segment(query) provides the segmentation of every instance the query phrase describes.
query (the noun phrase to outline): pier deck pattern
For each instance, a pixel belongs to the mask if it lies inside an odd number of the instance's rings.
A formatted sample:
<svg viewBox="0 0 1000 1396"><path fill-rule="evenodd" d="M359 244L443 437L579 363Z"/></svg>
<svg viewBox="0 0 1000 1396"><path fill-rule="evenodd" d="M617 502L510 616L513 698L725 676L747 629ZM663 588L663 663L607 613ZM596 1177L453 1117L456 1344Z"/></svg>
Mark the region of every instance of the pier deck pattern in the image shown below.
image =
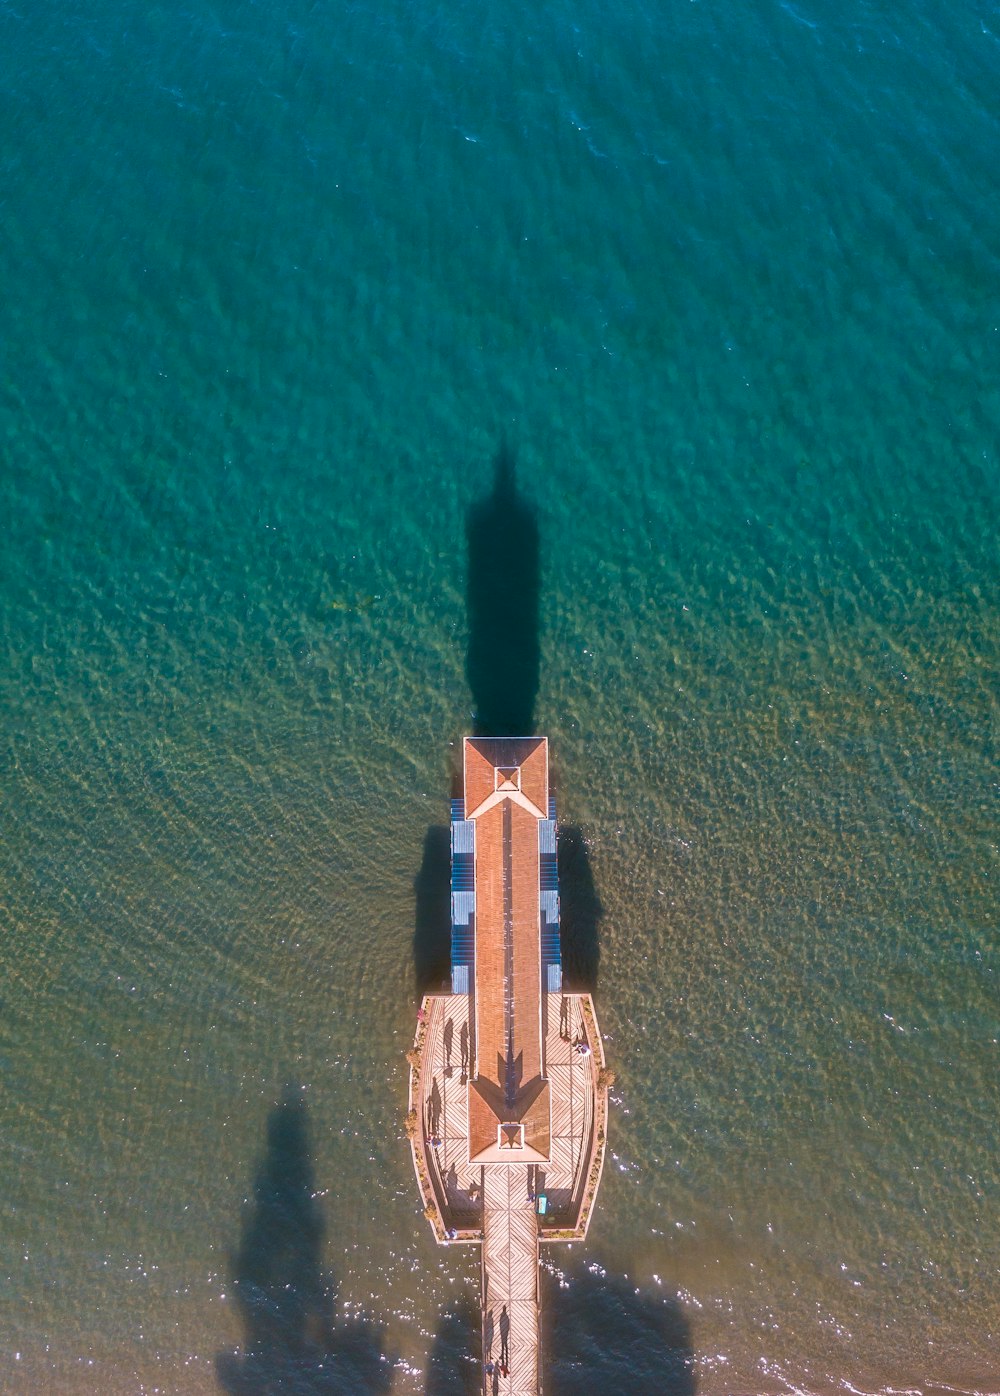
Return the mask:
<svg viewBox="0 0 1000 1396"><path fill-rule="evenodd" d="M482 1166L469 1163L468 1103L469 1019L470 1001L468 995L439 996L428 1000L429 1022L426 1048L430 1070L423 1073L423 1094L421 1102L429 1168L436 1177L439 1191L446 1201L444 1220L447 1226L458 1229L481 1226Z"/></svg>
<svg viewBox="0 0 1000 1396"><path fill-rule="evenodd" d="M419 1102L429 1167L435 1177L439 1194L445 1199L444 1224L459 1230L482 1226L483 1166L469 1163L468 1113L469 1001L467 994L428 998L427 1064L422 1074L422 1094ZM551 1084L552 1118L551 1163L537 1166L533 1174L534 1192L547 1194L550 1218L556 1223L572 1206L584 1182L583 1172L587 1165L594 1104L588 1059L577 1054L574 1047L585 1035L580 997L574 995L548 994L545 1003L547 1073Z"/></svg>
<svg viewBox="0 0 1000 1396"><path fill-rule="evenodd" d="M484 1190L484 1218L482 1294L484 1389L488 1396L538 1396L539 1384L538 1235L530 1165L488 1164L483 1168ZM484 1370L491 1360L495 1369L491 1376ZM499 1373L501 1362L508 1372L506 1377Z"/></svg>
<svg viewBox="0 0 1000 1396"><path fill-rule="evenodd" d="M547 1075L550 1082L551 1110L551 1163L537 1168L535 1193L545 1192L554 1219L570 1208L584 1182L584 1172L588 1164L594 1104L590 1061L576 1053L575 1046L586 1038L580 996L549 993L545 1002Z"/></svg>

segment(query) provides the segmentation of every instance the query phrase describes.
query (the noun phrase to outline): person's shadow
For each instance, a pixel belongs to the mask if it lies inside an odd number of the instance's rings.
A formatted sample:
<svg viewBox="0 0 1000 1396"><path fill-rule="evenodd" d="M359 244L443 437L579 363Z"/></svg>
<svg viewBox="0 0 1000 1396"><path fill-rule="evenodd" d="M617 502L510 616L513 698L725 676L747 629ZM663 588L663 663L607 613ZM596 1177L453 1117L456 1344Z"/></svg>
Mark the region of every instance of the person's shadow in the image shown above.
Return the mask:
<svg viewBox="0 0 1000 1396"><path fill-rule="evenodd" d="M221 1390L231 1396L336 1396L387 1392L391 1384L391 1365L383 1352L384 1338L380 1328L363 1320L335 1321L333 1307L334 1285L323 1267L324 1224L309 1152L306 1107L298 1091L289 1090L267 1118L267 1146L255 1180L253 1205L244 1219L239 1246L233 1258L234 1294L245 1334L241 1352L218 1354L215 1371Z"/></svg>

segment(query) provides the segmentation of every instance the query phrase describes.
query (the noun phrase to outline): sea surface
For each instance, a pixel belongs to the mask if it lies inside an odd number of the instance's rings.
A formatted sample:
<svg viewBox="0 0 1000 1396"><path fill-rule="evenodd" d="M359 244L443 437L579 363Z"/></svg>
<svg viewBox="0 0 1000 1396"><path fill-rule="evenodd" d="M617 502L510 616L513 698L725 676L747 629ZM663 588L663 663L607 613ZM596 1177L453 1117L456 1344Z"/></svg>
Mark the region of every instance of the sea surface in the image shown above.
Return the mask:
<svg viewBox="0 0 1000 1396"><path fill-rule="evenodd" d="M0 0L0 1391L47 1396L453 1394L475 1390L476 1257L435 1247L420 1211L402 1123L416 999L414 942L448 811L450 762L477 706L467 673L469 556L501 460L538 532L536 729L550 736L572 866L563 902L585 926L615 1085L608 1165L588 1243L550 1252L545 1278L548 1395L1000 1392L1000 946L997 885L1000 634L1000 10L994 0L660 0L440 4L440 0Z"/></svg>

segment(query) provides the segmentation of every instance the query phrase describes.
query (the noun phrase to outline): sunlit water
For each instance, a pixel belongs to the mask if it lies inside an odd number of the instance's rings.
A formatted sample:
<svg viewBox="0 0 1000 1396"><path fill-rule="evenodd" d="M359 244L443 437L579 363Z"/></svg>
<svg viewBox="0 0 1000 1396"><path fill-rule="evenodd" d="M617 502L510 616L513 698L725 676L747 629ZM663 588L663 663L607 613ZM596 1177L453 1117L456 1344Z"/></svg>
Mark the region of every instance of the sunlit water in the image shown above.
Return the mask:
<svg viewBox="0 0 1000 1396"><path fill-rule="evenodd" d="M690 3L553 6L267 3L0 5L2 597L0 1388L35 1393L217 1392L247 1335L232 1285L268 1147L268 1119L287 1086L301 1095L335 1313L385 1356L379 1390L458 1391L476 1264L434 1247L419 1208L401 1124L413 1007L414 888L427 827L447 820L449 746L473 720L465 674L465 511L490 488L492 456L505 433L542 529L542 673L535 725L551 737L563 819L584 831L601 912L598 1003L618 1081L608 1169L587 1248L552 1253L552 1392L670 1389L661 1344L693 1351L701 1393L998 1390L997 676L1000 666L998 583L1000 17L993 6ZM655 1340L617 1343L648 1317Z"/></svg>

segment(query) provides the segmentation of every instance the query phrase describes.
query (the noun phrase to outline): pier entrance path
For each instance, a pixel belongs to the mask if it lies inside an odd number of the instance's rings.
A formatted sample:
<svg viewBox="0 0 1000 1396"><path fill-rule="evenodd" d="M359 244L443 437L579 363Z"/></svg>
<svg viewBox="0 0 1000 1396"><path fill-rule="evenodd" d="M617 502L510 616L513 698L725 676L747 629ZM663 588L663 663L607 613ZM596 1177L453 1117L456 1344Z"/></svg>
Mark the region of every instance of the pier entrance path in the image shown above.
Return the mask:
<svg viewBox="0 0 1000 1396"><path fill-rule="evenodd" d="M482 1301L484 1369L492 1361L495 1374L485 1376L484 1390L488 1396L539 1396L538 1230L532 1193L533 1170L530 1165L492 1164L483 1168L483 1198ZM497 1375L504 1366L509 1376Z"/></svg>

